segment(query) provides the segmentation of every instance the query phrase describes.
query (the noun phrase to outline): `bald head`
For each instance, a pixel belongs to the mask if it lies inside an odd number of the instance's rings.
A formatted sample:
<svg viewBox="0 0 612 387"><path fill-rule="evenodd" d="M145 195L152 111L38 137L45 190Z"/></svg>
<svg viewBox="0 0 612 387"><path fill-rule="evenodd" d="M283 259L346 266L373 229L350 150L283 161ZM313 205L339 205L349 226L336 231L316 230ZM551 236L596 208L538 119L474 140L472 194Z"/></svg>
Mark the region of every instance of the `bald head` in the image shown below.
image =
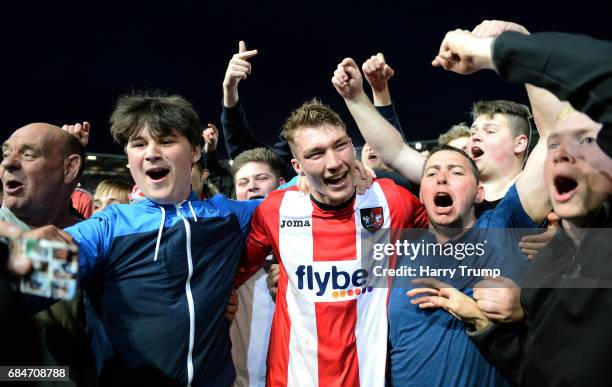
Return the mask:
<svg viewBox="0 0 612 387"><path fill-rule="evenodd" d="M70 195L75 187L83 167L84 153L83 147L76 138L65 132L57 126L45 123L32 123L17 130L2 144L3 152L3 160L0 166L0 173L4 190L4 205L10 209L20 218L27 218L37 213L51 212L58 208L65 208L69 202Z"/></svg>

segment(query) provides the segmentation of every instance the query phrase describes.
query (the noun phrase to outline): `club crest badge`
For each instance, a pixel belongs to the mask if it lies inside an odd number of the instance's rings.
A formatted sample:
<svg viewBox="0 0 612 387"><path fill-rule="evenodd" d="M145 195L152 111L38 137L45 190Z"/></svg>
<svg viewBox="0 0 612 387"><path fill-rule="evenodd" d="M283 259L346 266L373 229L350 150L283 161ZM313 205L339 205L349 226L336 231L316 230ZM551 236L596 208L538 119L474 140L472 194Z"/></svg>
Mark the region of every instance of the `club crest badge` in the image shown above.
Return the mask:
<svg viewBox="0 0 612 387"><path fill-rule="evenodd" d="M361 221L362 226L369 232L373 233L379 230L384 224L383 209L382 207L376 207L374 208L370 208L360 209Z"/></svg>

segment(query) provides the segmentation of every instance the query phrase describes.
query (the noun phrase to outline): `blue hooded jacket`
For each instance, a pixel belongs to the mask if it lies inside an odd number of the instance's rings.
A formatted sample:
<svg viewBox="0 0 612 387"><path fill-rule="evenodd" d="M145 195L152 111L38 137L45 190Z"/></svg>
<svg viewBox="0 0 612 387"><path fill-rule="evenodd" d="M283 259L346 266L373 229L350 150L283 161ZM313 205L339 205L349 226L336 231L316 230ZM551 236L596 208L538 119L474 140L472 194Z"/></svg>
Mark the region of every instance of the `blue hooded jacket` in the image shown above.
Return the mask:
<svg viewBox="0 0 612 387"><path fill-rule="evenodd" d="M135 205L113 205L89 219L67 229L80 247L80 272L82 286L90 298L114 351L127 369L154 369L175 383L185 385L232 385L235 375L231 359L228 325L224 316L238 263L242 255L252 214L260 201L234 201L219 195L201 202L193 192L187 201L177 204L159 204L147 199Z"/></svg>

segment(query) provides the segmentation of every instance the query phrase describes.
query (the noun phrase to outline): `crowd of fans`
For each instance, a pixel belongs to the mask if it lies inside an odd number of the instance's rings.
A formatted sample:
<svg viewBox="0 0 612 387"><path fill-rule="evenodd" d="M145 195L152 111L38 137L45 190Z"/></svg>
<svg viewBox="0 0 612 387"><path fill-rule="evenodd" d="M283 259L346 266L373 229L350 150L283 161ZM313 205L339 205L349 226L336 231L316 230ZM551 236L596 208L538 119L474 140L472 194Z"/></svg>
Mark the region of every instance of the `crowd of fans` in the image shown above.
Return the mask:
<svg viewBox="0 0 612 387"><path fill-rule="evenodd" d="M3 138L1 232L4 241L0 264L0 365L68 365L72 384L88 386L107 385L281 386L285 385L444 386L551 385L602 386L611 384L610 351L612 344L612 245L610 241L612 168L612 43L560 32L531 34L521 25L503 21L484 21L471 31L458 30L447 33L431 65L461 74L494 69L504 81L525 84L530 107L506 100L473 102L471 124L460 122L438 137L438 146L423 152L408 146L411 130L402 128L387 85L395 72L382 54L373 55L360 66L351 58L341 60L330 79L366 141L359 158L339 114L315 98L296 108L284 122L276 145L262 143L250 126L238 86L254 71L249 60L259 53L241 41L224 74L221 121L224 144L219 143L220 131L213 123L203 124L190 103L180 95L133 94L120 97L110 119L112 136L127 155L132 181L110 178L99 183L92 194L78 187L83 173L91 128L88 122L62 126L33 122ZM25 239L60 241L79 248L79 289L70 302L20 294L19 281L31 274L33 264L20 244ZM388 253L385 270L417 269L419 276L386 275L381 286L373 271L372 245L409 239L415 244L447 246L455 253ZM486 244L482 254L465 257L457 246ZM230 171L217 158L217 147L224 146L233 162ZM469 267L475 275L450 275ZM531 139L532 117L539 137ZM371 90L372 100L365 91L364 79Z"/></svg>

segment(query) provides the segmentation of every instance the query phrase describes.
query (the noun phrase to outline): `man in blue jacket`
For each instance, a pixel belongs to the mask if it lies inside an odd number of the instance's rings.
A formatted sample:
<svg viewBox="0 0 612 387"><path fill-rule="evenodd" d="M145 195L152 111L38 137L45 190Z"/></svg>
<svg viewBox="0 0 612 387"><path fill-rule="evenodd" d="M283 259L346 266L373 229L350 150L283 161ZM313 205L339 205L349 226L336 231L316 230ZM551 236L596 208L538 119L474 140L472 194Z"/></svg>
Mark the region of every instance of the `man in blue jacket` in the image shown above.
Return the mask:
<svg viewBox="0 0 612 387"><path fill-rule="evenodd" d="M103 324L115 354L102 371L102 383L149 385L203 385L226 386L233 384L235 373L231 358L228 325L224 317L236 270L244 245L251 216L259 201L235 202L220 196L201 202L190 188L190 169L200 156L201 125L198 116L188 101L178 96L131 95L120 98L111 119L111 133L127 154L132 177L147 198L135 205L114 205L85 221L67 229L63 239L73 238L80 248L80 273L82 284ZM48 237L62 231L43 227L34 235Z"/></svg>

